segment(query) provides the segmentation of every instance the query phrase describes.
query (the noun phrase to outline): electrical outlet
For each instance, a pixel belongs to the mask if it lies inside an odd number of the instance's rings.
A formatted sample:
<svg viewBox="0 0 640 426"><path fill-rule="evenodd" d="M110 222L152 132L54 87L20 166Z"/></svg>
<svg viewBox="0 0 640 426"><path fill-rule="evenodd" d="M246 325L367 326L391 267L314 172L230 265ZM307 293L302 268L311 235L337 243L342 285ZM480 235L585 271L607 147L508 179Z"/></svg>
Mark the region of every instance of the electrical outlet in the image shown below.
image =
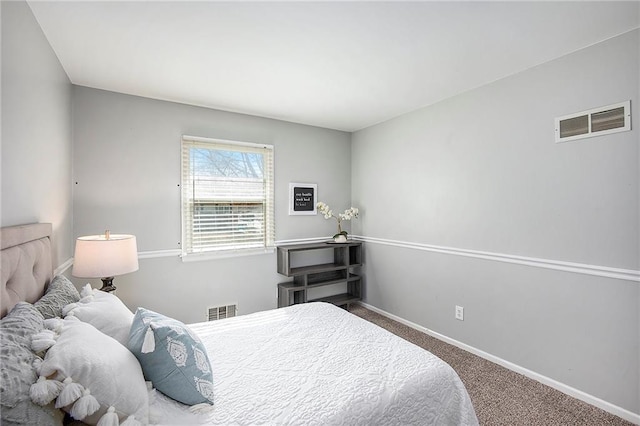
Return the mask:
<svg viewBox="0 0 640 426"><path fill-rule="evenodd" d="M455 318L462 321L464 320L464 308L456 305L455 308Z"/></svg>

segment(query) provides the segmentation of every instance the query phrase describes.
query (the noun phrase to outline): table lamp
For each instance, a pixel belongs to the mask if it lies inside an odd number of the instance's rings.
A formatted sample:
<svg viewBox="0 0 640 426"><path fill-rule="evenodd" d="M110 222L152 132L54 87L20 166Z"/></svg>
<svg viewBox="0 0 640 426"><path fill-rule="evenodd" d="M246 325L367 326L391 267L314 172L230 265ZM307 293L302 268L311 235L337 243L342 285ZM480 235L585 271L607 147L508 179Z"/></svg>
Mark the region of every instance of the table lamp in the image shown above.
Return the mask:
<svg viewBox="0 0 640 426"><path fill-rule="evenodd" d="M111 234L106 230L104 235L95 235L78 237L76 241L72 275L81 278L101 278L103 285L100 290L110 292L116 290L113 281L114 277L138 270L138 261L136 239L134 235L118 234Z"/></svg>

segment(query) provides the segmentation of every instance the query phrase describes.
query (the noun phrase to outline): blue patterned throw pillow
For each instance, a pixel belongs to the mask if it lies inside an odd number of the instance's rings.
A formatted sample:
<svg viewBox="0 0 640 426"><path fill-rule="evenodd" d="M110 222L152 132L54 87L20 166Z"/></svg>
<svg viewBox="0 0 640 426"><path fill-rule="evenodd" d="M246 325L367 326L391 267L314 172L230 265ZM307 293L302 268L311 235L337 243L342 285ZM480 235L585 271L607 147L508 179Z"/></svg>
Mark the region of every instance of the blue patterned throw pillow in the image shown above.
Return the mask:
<svg viewBox="0 0 640 426"><path fill-rule="evenodd" d="M136 357L139 361L146 379L150 381L157 390L175 400L188 405L192 405L204 403L213 405L213 379L211 366L204 346L198 337L183 323L158 313L142 308L138 308L135 314L129 337L128 348Z"/></svg>

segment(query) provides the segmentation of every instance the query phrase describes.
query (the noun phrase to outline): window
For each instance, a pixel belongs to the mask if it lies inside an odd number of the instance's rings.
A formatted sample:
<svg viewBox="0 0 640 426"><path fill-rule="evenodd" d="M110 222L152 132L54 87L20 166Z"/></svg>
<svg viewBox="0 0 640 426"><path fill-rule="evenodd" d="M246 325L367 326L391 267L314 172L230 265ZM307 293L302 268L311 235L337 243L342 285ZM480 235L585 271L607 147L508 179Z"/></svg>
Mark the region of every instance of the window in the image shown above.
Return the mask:
<svg viewBox="0 0 640 426"><path fill-rule="evenodd" d="M234 142L187 136L182 137L182 221L183 237L182 248L183 256L196 253L217 252L273 248L275 237L274 225L273 168L273 146Z"/></svg>

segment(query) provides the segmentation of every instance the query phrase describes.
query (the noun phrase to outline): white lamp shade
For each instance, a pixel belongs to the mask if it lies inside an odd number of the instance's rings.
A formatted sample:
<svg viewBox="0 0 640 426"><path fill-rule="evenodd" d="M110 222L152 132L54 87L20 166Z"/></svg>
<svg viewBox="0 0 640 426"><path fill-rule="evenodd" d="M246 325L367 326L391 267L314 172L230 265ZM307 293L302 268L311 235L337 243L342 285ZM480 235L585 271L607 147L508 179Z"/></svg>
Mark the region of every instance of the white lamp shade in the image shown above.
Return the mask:
<svg viewBox="0 0 640 426"><path fill-rule="evenodd" d="M76 242L72 275L77 277L86 278L99 278L112 277L132 272L138 270L138 262L136 237L132 235L118 234L112 234L108 236L102 235L85 236L77 238Z"/></svg>

